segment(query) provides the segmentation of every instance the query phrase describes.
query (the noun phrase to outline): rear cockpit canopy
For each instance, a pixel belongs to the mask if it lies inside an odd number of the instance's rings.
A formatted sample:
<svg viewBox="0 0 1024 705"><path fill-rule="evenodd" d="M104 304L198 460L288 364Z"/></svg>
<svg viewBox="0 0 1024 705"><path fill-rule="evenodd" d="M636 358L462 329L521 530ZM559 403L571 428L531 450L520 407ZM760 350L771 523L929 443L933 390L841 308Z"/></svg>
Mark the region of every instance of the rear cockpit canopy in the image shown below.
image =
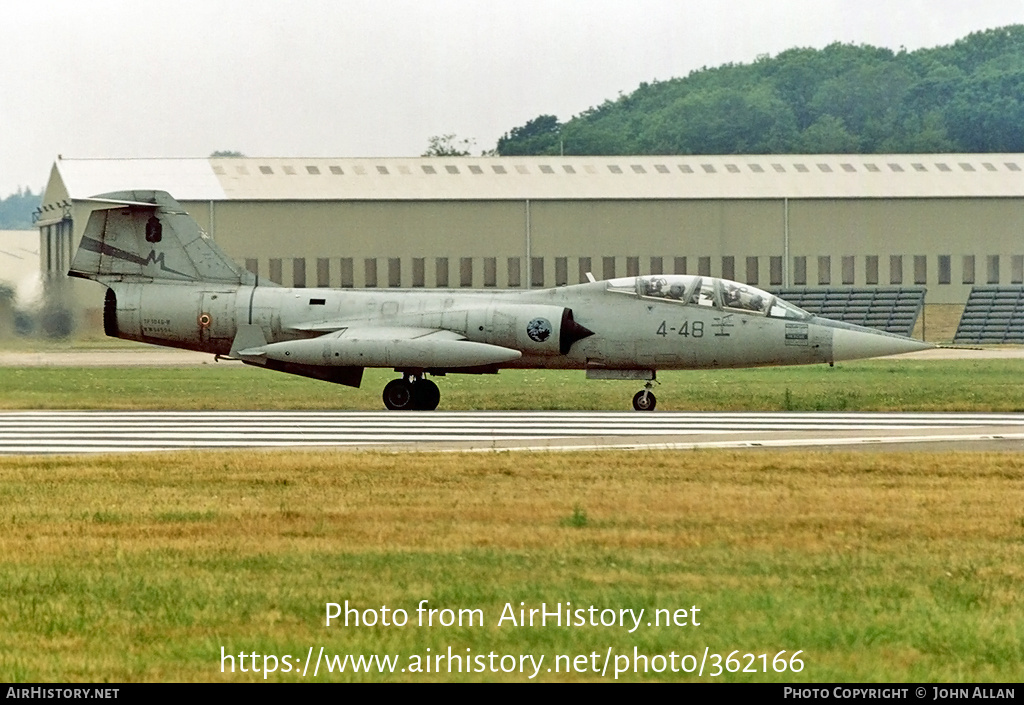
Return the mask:
<svg viewBox="0 0 1024 705"><path fill-rule="evenodd" d="M805 320L812 317L807 312L769 293L752 286L720 278L685 275L652 275L648 276L612 279L608 283L608 291L679 303L683 305L703 306L741 313L797 320Z"/></svg>

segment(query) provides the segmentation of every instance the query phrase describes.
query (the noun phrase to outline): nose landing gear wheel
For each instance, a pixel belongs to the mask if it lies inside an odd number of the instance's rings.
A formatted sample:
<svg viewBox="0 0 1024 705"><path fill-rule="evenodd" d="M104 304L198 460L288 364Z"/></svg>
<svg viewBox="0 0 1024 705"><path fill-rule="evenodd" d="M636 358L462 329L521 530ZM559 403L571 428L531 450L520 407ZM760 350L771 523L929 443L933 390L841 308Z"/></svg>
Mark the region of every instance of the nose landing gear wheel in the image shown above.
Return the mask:
<svg viewBox="0 0 1024 705"><path fill-rule="evenodd" d="M645 388L633 396L633 408L637 411L653 411L656 406L656 399L654 394Z"/></svg>
<svg viewBox="0 0 1024 705"><path fill-rule="evenodd" d="M406 410L414 408L413 401L412 386L404 378L393 380L386 385L383 391L383 401L386 407L390 410Z"/></svg>

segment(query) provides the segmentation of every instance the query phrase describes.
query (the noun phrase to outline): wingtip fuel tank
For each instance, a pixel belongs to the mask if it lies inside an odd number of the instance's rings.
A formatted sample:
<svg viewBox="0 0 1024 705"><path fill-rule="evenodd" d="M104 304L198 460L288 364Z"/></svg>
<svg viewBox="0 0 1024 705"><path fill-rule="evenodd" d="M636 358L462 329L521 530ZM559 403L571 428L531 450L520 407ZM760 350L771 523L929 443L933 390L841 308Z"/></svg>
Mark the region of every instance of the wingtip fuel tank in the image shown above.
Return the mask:
<svg viewBox="0 0 1024 705"><path fill-rule="evenodd" d="M374 327L362 331L349 329L315 338L272 343L237 351L236 357L259 364L259 358L301 365L320 365L330 367L378 367L402 369L469 368L482 368L503 365L523 357L520 351L490 344L468 341L463 336L446 331L426 329Z"/></svg>

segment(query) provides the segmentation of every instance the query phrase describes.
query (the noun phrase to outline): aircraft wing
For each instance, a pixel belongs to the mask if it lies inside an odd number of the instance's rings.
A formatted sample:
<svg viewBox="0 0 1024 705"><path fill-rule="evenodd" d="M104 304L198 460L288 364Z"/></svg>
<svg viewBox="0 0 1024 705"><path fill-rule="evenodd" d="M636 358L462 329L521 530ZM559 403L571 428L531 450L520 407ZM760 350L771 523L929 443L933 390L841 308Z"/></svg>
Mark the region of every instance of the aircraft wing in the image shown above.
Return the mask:
<svg viewBox="0 0 1024 705"><path fill-rule="evenodd" d="M343 330L349 327L346 323L327 320L321 321L305 322L289 325L287 329L294 332L309 333L317 333L322 334L327 333L331 333Z"/></svg>
<svg viewBox="0 0 1024 705"><path fill-rule="evenodd" d="M518 350L495 345L470 341L460 334L442 329L393 326L364 326L342 327L318 337L273 343L267 343L259 326L242 325L231 350L231 356L253 364L265 364L269 361L319 367L380 367L402 369L452 369L496 366L519 359L523 354ZM316 327L332 328L331 324L323 323Z"/></svg>

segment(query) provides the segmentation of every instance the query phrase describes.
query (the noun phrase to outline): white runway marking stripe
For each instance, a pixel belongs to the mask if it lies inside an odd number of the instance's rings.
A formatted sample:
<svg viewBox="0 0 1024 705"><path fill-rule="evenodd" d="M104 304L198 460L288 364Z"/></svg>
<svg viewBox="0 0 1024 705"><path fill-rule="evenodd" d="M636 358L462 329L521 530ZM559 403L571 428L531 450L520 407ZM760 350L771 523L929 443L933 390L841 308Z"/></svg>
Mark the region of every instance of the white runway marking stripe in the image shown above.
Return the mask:
<svg viewBox="0 0 1024 705"><path fill-rule="evenodd" d="M941 440L946 441L1024 437L1024 415L1008 413L983 414L975 413L821 413L675 412L650 414L607 412L418 412L197 411L191 412L30 411L26 412L0 412L0 454L125 452L201 448L219 448L367 446L399 450L456 443L462 450L502 447L590 448L595 447L728 447Z"/></svg>

